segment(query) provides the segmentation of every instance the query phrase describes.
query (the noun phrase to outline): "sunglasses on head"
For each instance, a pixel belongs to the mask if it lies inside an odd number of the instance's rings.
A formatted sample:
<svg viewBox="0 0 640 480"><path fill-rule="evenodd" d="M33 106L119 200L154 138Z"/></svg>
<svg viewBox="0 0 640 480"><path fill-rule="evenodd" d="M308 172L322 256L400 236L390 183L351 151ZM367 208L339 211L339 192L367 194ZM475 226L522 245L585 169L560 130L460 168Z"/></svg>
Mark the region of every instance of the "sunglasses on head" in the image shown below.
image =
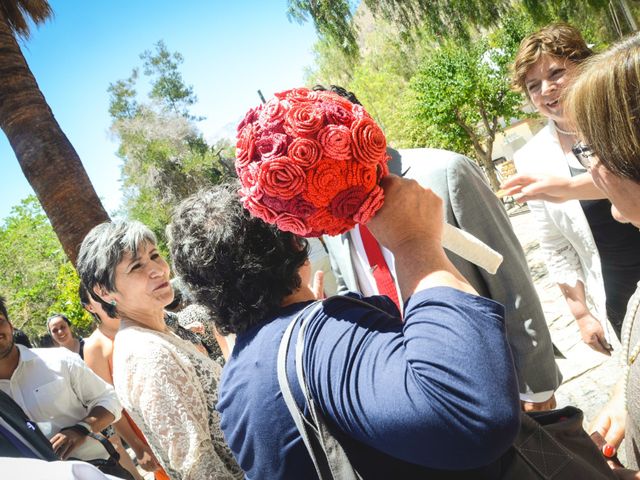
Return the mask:
<svg viewBox="0 0 640 480"><path fill-rule="evenodd" d="M592 165L594 160L595 154L591 148L591 147L587 145L582 142L578 142L571 148L572 152L575 156L579 162L584 168L589 169Z"/></svg>

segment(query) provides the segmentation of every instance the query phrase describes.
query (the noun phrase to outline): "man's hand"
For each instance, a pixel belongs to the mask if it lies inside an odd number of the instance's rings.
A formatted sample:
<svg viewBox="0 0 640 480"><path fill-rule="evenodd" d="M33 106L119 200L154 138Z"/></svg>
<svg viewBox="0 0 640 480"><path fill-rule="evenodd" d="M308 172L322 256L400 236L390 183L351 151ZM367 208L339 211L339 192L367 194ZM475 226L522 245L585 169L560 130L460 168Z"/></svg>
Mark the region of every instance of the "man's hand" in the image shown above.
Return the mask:
<svg viewBox="0 0 640 480"><path fill-rule="evenodd" d="M541 402L535 402L521 401L521 406L522 410L526 412L551 410L555 408L557 404L556 402L555 395L552 395L547 401Z"/></svg>
<svg viewBox="0 0 640 480"><path fill-rule="evenodd" d="M148 445L141 444L137 446L132 448L136 456L139 466L146 471L153 472L159 469L160 467L159 463L153 453L151 449Z"/></svg>
<svg viewBox="0 0 640 480"><path fill-rule="evenodd" d="M613 349L606 339L602 325L598 320L589 313L581 317L576 319L581 333L582 340L594 350L599 352L605 355L610 356Z"/></svg>
<svg viewBox="0 0 640 480"><path fill-rule="evenodd" d="M86 441L87 436L73 429L66 429L53 436L50 440L54 452L63 460L67 459L73 451L73 450Z"/></svg>

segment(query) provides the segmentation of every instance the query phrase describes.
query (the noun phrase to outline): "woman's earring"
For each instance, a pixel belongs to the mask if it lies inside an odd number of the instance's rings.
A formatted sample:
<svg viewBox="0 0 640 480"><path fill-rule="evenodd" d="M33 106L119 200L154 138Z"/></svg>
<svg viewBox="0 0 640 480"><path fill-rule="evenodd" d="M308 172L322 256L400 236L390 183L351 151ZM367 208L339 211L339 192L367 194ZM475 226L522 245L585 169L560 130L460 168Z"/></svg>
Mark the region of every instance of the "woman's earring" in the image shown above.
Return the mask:
<svg viewBox="0 0 640 480"><path fill-rule="evenodd" d="M111 300L110 303L110 304L112 307L116 307L117 303L115 300Z"/></svg>

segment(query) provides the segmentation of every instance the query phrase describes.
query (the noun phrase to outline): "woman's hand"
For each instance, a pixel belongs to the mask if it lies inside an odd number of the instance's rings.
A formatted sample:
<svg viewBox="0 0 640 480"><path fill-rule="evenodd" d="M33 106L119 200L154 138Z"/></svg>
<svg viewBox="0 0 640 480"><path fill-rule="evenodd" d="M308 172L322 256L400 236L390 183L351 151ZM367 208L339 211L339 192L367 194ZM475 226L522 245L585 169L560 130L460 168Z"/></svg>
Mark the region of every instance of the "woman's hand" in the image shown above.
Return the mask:
<svg viewBox="0 0 640 480"><path fill-rule="evenodd" d="M324 289L324 272L321 270L317 270L314 274L313 280L310 286L316 300L321 300L325 298Z"/></svg>
<svg viewBox="0 0 640 480"><path fill-rule="evenodd" d="M617 449L620 445L625 436L626 420L627 413L625 403L623 383L625 379L624 378L614 387L614 392L609 402L605 405L596 418L591 424L590 429L591 432L598 432L607 443Z"/></svg>
<svg viewBox="0 0 640 480"><path fill-rule="evenodd" d="M533 200L541 200L556 203L561 203L569 200L569 191L571 184L571 178L558 177L546 175L537 175L519 174L511 177L501 184L499 194L500 197L507 196L513 196L517 202L522 203Z"/></svg>
<svg viewBox="0 0 640 480"><path fill-rule="evenodd" d="M192 323L186 328L190 331L196 334L201 335L205 334L205 329L204 325L200 322L196 321Z"/></svg>
<svg viewBox="0 0 640 480"><path fill-rule="evenodd" d="M443 223L443 202L432 190L423 188L414 180L404 179L393 175L389 175L383 179L381 184L385 195L384 204L367 225L377 240L384 246L396 254L401 250L414 248L414 243L430 246L441 246Z"/></svg>
<svg viewBox="0 0 640 480"><path fill-rule="evenodd" d="M598 320L589 313L579 318L576 318L580 331L583 342L593 349L605 355L610 356L613 349L612 347L606 339L602 325L599 320Z"/></svg>
<svg viewBox="0 0 640 480"><path fill-rule="evenodd" d="M157 460L150 447L141 443L132 448L136 456L138 463L143 470L150 472L154 472L160 468L159 462Z"/></svg>

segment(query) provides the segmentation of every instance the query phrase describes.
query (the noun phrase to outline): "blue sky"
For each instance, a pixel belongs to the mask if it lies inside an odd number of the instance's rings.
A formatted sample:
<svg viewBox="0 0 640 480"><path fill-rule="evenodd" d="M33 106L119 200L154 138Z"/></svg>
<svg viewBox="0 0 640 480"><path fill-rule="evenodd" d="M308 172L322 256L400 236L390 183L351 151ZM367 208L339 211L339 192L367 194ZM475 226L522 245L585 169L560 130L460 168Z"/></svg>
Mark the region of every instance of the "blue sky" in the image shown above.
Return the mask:
<svg viewBox="0 0 640 480"><path fill-rule="evenodd" d="M115 153L117 145L110 136L107 87L111 82L128 76L134 66L140 65L139 54L162 38L170 51L179 51L185 59L181 69L186 83L193 85L199 101L192 113L207 117L199 126L208 138L226 125L241 118L246 110L260 101L256 92L260 88L267 98L277 91L303 84L304 68L313 64L312 48L316 35L312 25L291 23L286 16L287 0L187 0L179 2L165 0L141 1L110 0L106 1L50 0L55 13L54 18L33 32L31 38L22 44L23 53L56 118L78 152L99 195L110 212L115 211L120 203L119 160ZM33 192L24 177L5 135L0 130L0 162L3 180L3 198L0 204L0 220L8 215L12 206Z"/></svg>

